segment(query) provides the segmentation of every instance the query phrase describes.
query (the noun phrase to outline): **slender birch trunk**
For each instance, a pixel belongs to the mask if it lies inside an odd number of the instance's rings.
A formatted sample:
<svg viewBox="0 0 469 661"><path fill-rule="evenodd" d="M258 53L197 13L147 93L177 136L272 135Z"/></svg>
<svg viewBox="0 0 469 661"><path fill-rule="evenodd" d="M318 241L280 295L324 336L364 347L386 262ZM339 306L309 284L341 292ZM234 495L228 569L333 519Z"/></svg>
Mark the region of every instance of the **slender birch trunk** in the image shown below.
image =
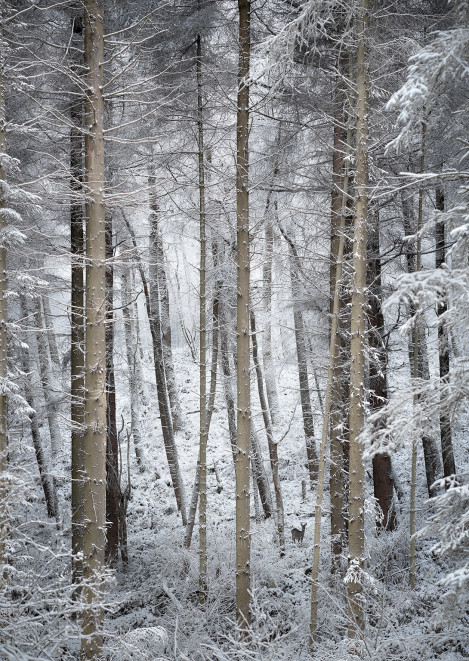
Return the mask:
<svg viewBox="0 0 469 661"><path fill-rule="evenodd" d="M237 621L241 636L245 636L251 623L250 600L250 437L251 416L250 393L250 337L249 333L250 283L249 208L248 176L249 158L249 88L248 79L250 68L250 0L238 0L239 16L239 43L237 113L236 189L237 199L237 431L236 476L236 599Z"/></svg>
<svg viewBox="0 0 469 661"><path fill-rule="evenodd" d="M86 200L86 293L85 386L84 489L84 548L83 571L84 584L82 590L83 610L81 659L97 659L101 654L103 639L102 635L103 613L102 604L105 551L106 477L106 353L105 330L106 300L106 268L105 211L103 198L104 180L104 140L103 136L104 104L102 95L104 50L103 23L103 0L85 0L84 8L86 88L85 107L85 174Z"/></svg>
<svg viewBox="0 0 469 661"><path fill-rule="evenodd" d="M349 627L348 632L349 638L356 638L365 627L365 618L362 591L362 575L364 564L364 525L365 475L363 455L363 444L359 439L364 427L365 413L365 395L364 391L365 365L366 266L368 203L368 72L367 35L369 23L369 0L361 0L357 19L358 33L356 72L357 95L356 118L356 192L353 255L353 283L351 316L350 415L349 522L349 579L347 584Z"/></svg>
<svg viewBox="0 0 469 661"><path fill-rule="evenodd" d="M456 470L452 439L451 421L447 410L440 409L440 434L444 476L448 477L455 474ZM442 386L446 386L449 382L450 357L449 352L448 330L446 326L446 322L440 319L438 327L439 364L440 382ZM445 223L436 221L435 230L435 241L436 245L435 262L436 268L442 268L446 261L445 234ZM442 213L445 211L445 197L443 187L437 187L436 192L436 209ZM437 313L440 318L444 316L447 311L447 304L446 295L442 294L437 303Z"/></svg>
<svg viewBox="0 0 469 661"><path fill-rule="evenodd" d="M84 462L83 446L84 442L84 348L85 336L84 313L84 269L83 265L84 245L83 175L83 98L71 102L70 109L71 126L70 131L70 223L71 261L71 310L70 314L71 334L70 375L71 458L71 476L72 480L71 495L72 541L72 582L77 585L81 579L83 568L82 554L83 550L84 498L83 492ZM76 15L73 21L73 45L80 54L83 49L83 16ZM72 63L79 73L81 57L77 55Z"/></svg>

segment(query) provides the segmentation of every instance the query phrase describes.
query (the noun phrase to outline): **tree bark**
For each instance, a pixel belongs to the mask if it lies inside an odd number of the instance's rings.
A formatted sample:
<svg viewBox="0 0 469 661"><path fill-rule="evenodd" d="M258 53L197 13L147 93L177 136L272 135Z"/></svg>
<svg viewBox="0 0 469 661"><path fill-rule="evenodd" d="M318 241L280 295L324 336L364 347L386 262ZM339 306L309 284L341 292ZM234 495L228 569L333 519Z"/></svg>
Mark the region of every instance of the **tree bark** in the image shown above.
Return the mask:
<svg viewBox="0 0 469 661"><path fill-rule="evenodd" d="M8 432L7 409L7 397L6 386L0 391L0 563L5 563L5 543L8 533L8 510L7 506L8 484L7 474L8 462ZM8 286L7 271L7 248L4 242L0 242L0 381L6 384L8 379L7 358L7 290ZM5 47L3 41L3 2L0 8L0 152L6 154L6 142L5 83L5 72L4 68L5 58ZM7 205L2 186L0 194L0 234L4 233L7 227L6 217L3 212ZM0 182L6 182L6 174L3 166L0 162Z"/></svg>
<svg viewBox="0 0 469 661"><path fill-rule="evenodd" d="M416 326L417 336L415 336L415 328L413 336L409 338L409 364L412 377L426 380L430 380L424 322L418 318L416 306L411 302L409 306L409 312L411 316L416 318ZM435 495L432 485L442 472L441 462L438 449L435 440L426 434L420 432L424 456L427 490L430 498ZM415 224L414 219L414 213L411 196L403 192L402 197L402 204L405 236L411 236L415 233L419 223ZM417 269L417 257L419 239L416 243L405 242L405 253L408 273L415 273ZM414 375L414 346L418 347L416 360L417 371ZM419 217L421 214L421 203L419 194Z"/></svg>
<svg viewBox="0 0 469 661"><path fill-rule="evenodd" d="M236 459L236 599L237 623L242 637L246 636L251 622L250 601L250 437L251 416L250 393L250 342L249 329L250 287L249 222L249 202L248 179L249 155L249 86L248 79L250 67L250 0L238 0L239 15L237 121L236 177L237 217L237 436Z"/></svg>
<svg viewBox="0 0 469 661"><path fill-rule="evenodd" d="M84 548L83 571L84 584L82 589L83 609L81 659L97 659L101 654L103 639L102 635L103 613L102 605L105 552L106 474L106 353L105 330L106 298L106 269L105 212L103 196L104 184L104 139L103 135L104 105L102 92L103 84L104 41L103 34L103 0L85 0L84 9L86 89L85 106L85 164L86 212L86 295L85 384L84 491Z"/></svg>
<svg viewBox="0 0 469 661"><path fill-rule="evenodd" d="M279 464L277 446L274 440L273 433L273 429L267 400L264 391L264 379L258 353L258 345L257 341L255 315L251 308L251 327L253 360L256 372L259 399L268 442L270 461L276 504L276 518L280 549L282 556L285 551L284 510L279 471Z"/></svg>
<svg viewBox="0 0 469 661"><path fill-rule="evenodd" d="M279 403L272 352L272 270L273 258L274 230L272 220L267 218L265 222L264 238L265 246L265 257L263 265L263 295L265 320L264 325L264 332L262 340L262 354L264 370L266 391L269 407L272 425L276 426L280 413Z"/></svg>
<svg viewBox="0 0 469 661"><path fill-rule="evenodd" d="M151 333L155 375L163 438L169 469L178 509L181 515L183 526L187 525L186 507L185 503L184 486L180 470L172 423L172 419L165 378L161 336L160 320L158 313L153 314L153 310L159 310L159 300L158 289L153 283L151 294L138 251L135 235L129 222L123 213L123 218L130 235L144 292L146 310ZM156 280L156 273L150 271L150 279L154 284ZM150 260L152 264L156 264L155 255L150 254ZM154 243L151 238L151 246Z"/></svg>
<svg viewBox="0 0 469 661"><path fill-rule="evenodd" d="M63 453L63 442L59 422L58 392L52 372L48 344L41 303L41 298L37 296L35 304L34 319L36 330L36 337L41 380L50 435L52 455L55 463Z"/></svg>
<svg viewBox="0 0 469 661"><path fill-rule="evenodd" d="M440 434L444 476L448 477L456 473L456 469L453 449L451 423L447 409L440 408ZM449 371L450 365L448 332L445 321L440 319L438 327L439 364L440 382L442 386L446 386L449 381ZM435 241L436 245L435 262L436 268L442 268L446 261L445 226L444 221L436 221L435 228ZM436 190L436 209L443 213L445 210L445 198L443 188L439 187ZM442 294L437 303L437 313L439 317L443 317L447 311L447 306L446 295Z"/></svg>
<svg viewBox="0 0 469 661"><path fill-rule="evenodd" d="M171 327L169 296L164 256L163 243L159 221L159 210L155 187L155 178L150 168L149 182L150 196L150 214L151 236L152 245L151 252L155 260L152 267L154 274L151 285L158 288L159 308L152 310L154 315L158 315L161 331L161 339L164 370L172 418L173 430L174 434L183 428L183 417L177 389L172 352Z"/></svg>
<svg viewBox="0 0 469 661"><path fill-rule="evenodd" d="M71 455L71 474L72 482L71 493L72 541L72 582L77 585L81 579L83 568L83 545L84 497L83 493L84 459L84 371L85 328L84 323L84 270L83 266L84 244L84 220L82 195L83 191L83 100L79 98L71 103L70 108L71 127L70 132L70 217L71 265L71 310L70 314L71 332L70 379ZM73 21L73 44L81 54L83 48L83 17L77 14ZM83 56L76 56L77 61L72 63L78 73Z"/></svg>
<svg viewBox="0 0 469 661"><path fill-rule="evenodd" d="M136 458L140 472L144 472L145 468L145 464L141 442L141 425L139 401L139 391L138 382L139 378L137 366L138 349L134 340L132 330L132 322L130 306L130 290L128 274L122 272L121 276L122 286L121 290L122 298L122 309L127 361L128 365L128 378L130 398L131 428Z"/></svg>
<svg viewBox="0 0 469 661"><path fill-rule="evenodd" d="M26 376L24 383L25 393L25 398L32 412L29 415L31 430L31 436L36 457L40 478L41 484L44 494L48 516L56 519L58 524L60 521L60 517L57 494L54 482L49 468L48 461L42 442L39 427L37 415L37 404L34 397L34 393L30 378L32 371L30 361L30 354L29 349L24 349L22 359L22 368Z"/></svg>
<svg viewBox="0 0 469 661"><path fill-rule="evenodd" d="M199 601L201 605L205 604L207 596L207 454L208 432L207 397L207 334L206 329L207 321L206 298L206 215L205 192L204 135L203 118L202 77L202 45L200 33L196 41L197 114L198 157L200 257L199 280L199 402L200 415L199 458L198 464L199 476Z"/></svg>
<svg viewBox="0 0 469 661"><path fill-rule="evenodd" d="M372 216L372 222L368 237L369 250L368 265L368 320L369 324L368 339L368 344L371 349L369 363L370 410L374 412L383 407L388 401L387 376L387 352L384 335L385 331L382 307L382 285L378 211L374 208ZM374 495L380 507L383 516L377 519L377 527L390 531L394 530L396 525L396 513L393 501L394 489L392 464L390 455L386 453L380 453L373 456L372 464L373 468Z"/></svg>
<svg viewBox="0 0 469 661"><path fill-rule="evenodd" d="M113 241L112 216L107 212L106 225L106 325L105 329L106 349L106 427L107 433L106 452L106 561L112 567L117 563L119 547L120 503L119 454L116 415L116 395L114 365L114 290Z"/></svg>
<svg viewBox="0 0 469 661"><path fill-rule="evenodd" d="M294 243L284 230L280 227L281 232L289 246L290 264L290 274L292 290L292 301L298 369L300 396L303 418L303 422L306 444L307 461L311 490L316 486L318 471L318 457L316 447L314 431L314 424L312 410L308 374L308 357L306 337L302 310L299 302L301 289L301 284L299 276L300 270L300 260Z"/></svg>
<svg viewBox="0 0 469 661"><path fill-rule="evenodd" d="M365 378L365 329L367 238L368 176L368 59L366 42L369 20L369 0L361 0L357 22L358 30L356 69L357 98L356 115L356 195L354 225L353 264L353 283L351 316L350 415L349 524L349 571L351 575L347 584L349 625L348 630L349 638L356 638L364 628L365 622L362 595L362 573L364 565L364 524L365 476L363 456L363 444L359 438L364 426L365 404L364 382Z"/></svg>

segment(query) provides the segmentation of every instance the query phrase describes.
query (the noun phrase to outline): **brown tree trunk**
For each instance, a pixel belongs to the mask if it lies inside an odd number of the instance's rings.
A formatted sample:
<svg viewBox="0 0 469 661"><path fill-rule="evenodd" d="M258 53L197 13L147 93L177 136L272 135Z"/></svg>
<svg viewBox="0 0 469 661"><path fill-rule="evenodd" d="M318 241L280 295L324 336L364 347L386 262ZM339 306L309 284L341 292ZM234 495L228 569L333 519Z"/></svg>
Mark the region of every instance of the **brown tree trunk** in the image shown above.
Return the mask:
<svg viewBox="0 0 469 661"><path fill-rule="evenodd" d="M369 403L370 409L373 413L383 407L388 402L387 377L387 352L384 335L385 331L382 307L382 286L378 212L375 208L371 218L373 222L368 235L369 252L368 261L368 321L369 325L368 338L368 344L371 349L369 363L369 380L370 398ZM372 462L373 470L374 495L381 509L383 517L378 519L377 525L387 530L394 530L396 525L396 513L393 503L394 486L393 482L391 456L385 452L374 455Z"/></svg>
<svg viewBox="0 0 469 661"><path fill-rule="evenodd" d="M365 403L364 383L365 377L365 317L366 295L366 266L368 202L368 57L366 44L369 19L369 0L360 0L357 23L358 35L356 69L357 98L356 113L356 193L354 227L353 260L353 283L351 313L351 357L350 380L350 457L349 480L349 570L353 572L352 577L347 583L349 624L348 631L349 638L357 638L365 625L362 591L363 587L361 573L364 567L364 524L365 474L363 456L363 446L360 435L364 427Z"/></svg>
<svg viewBox="0 0 469 661"><path fill-rule="evenodd" d="M105 329L106 299L106 258L104 191L104 143L103 124L104 120L103 83L104 42L103 29L103 0L85 0L84 9L86 90L84 123L88 130L85 134L85 184L87 197L86 206L86 291L85 386L84 489L84 530L83 573L84 583L82 591L83 609L81 659L97 659L101 654L103 639L102 634L103 612L102 604L105 549L106 479L106 352Z"/></svg>
<svg viewBox="0 0 469 661"><path fill-rule="evenodd" d="M440 407L440 430L444 477L448 477L456 473L456 469L453 449L451 424L448 411ZM450 366L448 332L445 321L440 321L438 327L439 353L439 363L440 381L443 387L449 383L449 370ZM445 223L437 221L435 227L435 235L436 251L435 256L436 268L441 268L446 262ZM445 200L444 191L440 186L436 190L436 209L443 213L445 209ZM447 311L447 303L445 294L442 294L437 303L437 313L439 317L444 316Z"/></svg>
<svg viewBox="0 0 469 661"><path fill-rule="evenodd" d="M415 335L409 338L409 361L411 376L426 380L430 379L426 341L424 324L421 319L416 319L417 331L417 374L413 374ZM429 498L435 495L432 485L441 474L442 470L439 452L434 439L423 432L421 439L423 448L427 486ZM402 205L405 236L411 236L415 234L417 227L415 222L413 205L411 196L403 191L402 196ZM405 242L405 253L408 273L414 273L417 269L416 247L417 242ZM416 305L412 301L409 306L410 317L417 317Z"/></svg>

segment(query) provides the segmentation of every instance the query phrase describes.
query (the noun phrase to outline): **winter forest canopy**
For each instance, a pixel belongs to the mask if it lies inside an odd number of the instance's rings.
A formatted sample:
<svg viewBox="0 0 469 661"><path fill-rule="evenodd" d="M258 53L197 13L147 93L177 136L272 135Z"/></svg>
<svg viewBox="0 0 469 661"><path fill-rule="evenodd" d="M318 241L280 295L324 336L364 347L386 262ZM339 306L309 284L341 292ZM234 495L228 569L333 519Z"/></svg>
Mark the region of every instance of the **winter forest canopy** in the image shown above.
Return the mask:
<svg viewBox="0 0 469 661"><path fill-rule="evenodd" d="M0 661L35 661L76 659L213 661L368 660L404 661L469 659L469 251L469 0L0 0Z"/></svg>

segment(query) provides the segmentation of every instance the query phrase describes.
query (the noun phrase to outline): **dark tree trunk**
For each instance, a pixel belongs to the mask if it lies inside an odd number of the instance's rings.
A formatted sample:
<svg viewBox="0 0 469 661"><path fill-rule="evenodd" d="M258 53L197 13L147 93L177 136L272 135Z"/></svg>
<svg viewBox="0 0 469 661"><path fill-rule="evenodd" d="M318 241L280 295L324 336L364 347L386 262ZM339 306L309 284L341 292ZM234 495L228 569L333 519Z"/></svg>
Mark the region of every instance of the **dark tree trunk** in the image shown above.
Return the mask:
<svg viewBox="0 0 469 661"><path fill-rule="evenodd" d="M74 584L78 583L82 574L83 530L84 503L83 484L84 458L83 451L85 424L84 409L84 355L85 335L84 312L84 213L82 196L83 174L83 127L83 101L79 98L70 105L70 117L72 126L70 130L70 189L71 193L70 210L71 236L71 337L70 372L71 391L70 396L72 485L71 494L72 526L72 580ZM83 17L77 14L73 22L73 32L74 46L81 52L83 45ZM80 66L80 61L75 65Z"/></svg>
<svg viewBox="0 0 469 661"><path fill-rule="evenodd" d="M368 233L368 249L369 253L368 266L368 344L371 349L369 363L369 404L372 412L381 409L388 401L387 377L387 353L384 334L385 330L382 306L382 283L379 232L379 220L378 211L371 209L372 223ZM390 454L381 453L374 456L372 461L373 469L374 495L382 511L383 517L378 519L377 525L387 530L394 530L396 523L396 513L393 504L393 498L394 486L392 476L392 467Z"/></svg>
<svg viewBox="0 0 469 661"><path fill-rule="evenodd" d="M422 433L422 442L425 466L427 486L429 497L433 497L436 494L432 488L433 483L439 478L442 472L441 462L438 450L434 439ZM417 357L418 369L418 378L429 381L430 377L429 372L425 330L422 321L416 320L419 325ZM405 236L411 236L415 233L416 227L412 197L408 193L402 192L402 201L404 228ZM412 273L416 272L417 266L415 242L406 241L405 246L405 252L408 273ZM409 339L409 363L412 375L412 370L414 351L412 339ZM409 309L410 316L416 316L416 309L414 304L410 302Z"/></svg>
<svg viewBox="0 0 469 661"><path fill-rule="evenodd" d="M439 414L440 420L440 426L441 444L444 476L448 477L456 473L456 469L453 450L451 424L448 411L442 407ZM449 370L450 366L449 357L449 350L448 333L445 321L440 321L438 327L439 355L439 368L441 384L443 387L449 383ZM445 235L445 223L440 221L435 224L435 232L436 252L435 256L436 268L441 268L446 260ZM445 208L444 190L441 188L436 188L436 209L441 212L444 212ZM439 317L443 316L447 311L447 305L445 293L440 298L437 305L437 313Z"/></svg>
<svg viewBox="0 0 469 661"><path fill-rule="evenodd" d="M116 397L114 367L114 330L113 297L114 277L112 260L113 256L113 242L112 217L107 213L106 226L106 326L105 334L106 344L106 415L107 427L106 450L106 519L107 523L106 548L106 559L109 566L114 566L118 558L119 536L120 500L119 455L116 416Z"/></svg>

